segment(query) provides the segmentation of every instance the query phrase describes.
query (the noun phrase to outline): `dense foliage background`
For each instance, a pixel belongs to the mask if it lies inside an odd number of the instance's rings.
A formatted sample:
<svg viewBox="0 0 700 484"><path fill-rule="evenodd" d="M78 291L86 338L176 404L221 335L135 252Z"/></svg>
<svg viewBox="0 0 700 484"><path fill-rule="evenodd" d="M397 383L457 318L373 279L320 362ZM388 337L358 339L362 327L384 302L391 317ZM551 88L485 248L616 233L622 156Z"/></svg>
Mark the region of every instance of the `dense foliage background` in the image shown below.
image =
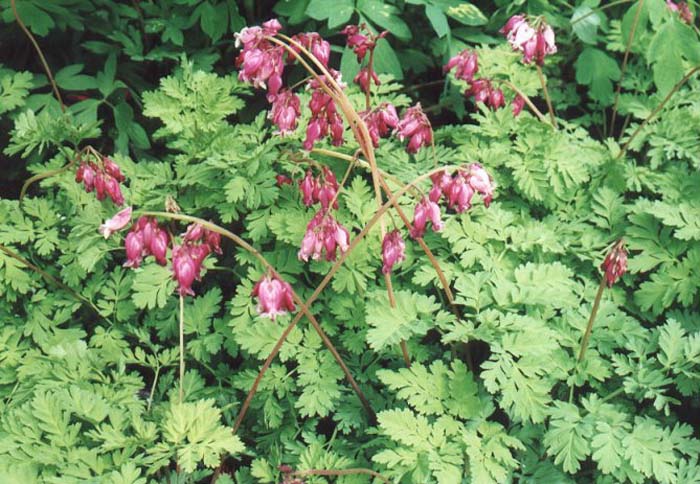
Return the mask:
<svg viewBox="0 0 700 484"><path fill-rule="evenodd" d="M598 2L592 1L314 0L261 1L169 0L118 2L103 0L17 0L16 9L42 49L67 109L63 114L35 49L19 27L8 0L0 2L0 462L0 482L106 483L207 482L265 483L282 481L279 464L296 471L371 468L392 482L700 482L700 80L700 43L697 20L687 21L662 0ZM88 145L116 160L126 177L125 198L138 209L160 211L176 202L182 213L214 221L249 242L307 299L333 264L298 261L297 252L312 210L302 205L296 185L276 185L278 173L301 179L310 157L342 177L348 162L301 150L304 127L282 139L266 119L265 94L238 80L233 32L277 16L289 34L315 30L332 43L331 64L343 72L351 101L362 110L365 96L350 81L360 68L340 29L361 22L390 34L376 45L375 67L382 81L373 102L389 101L402 111L419 100L433 122L439 165L481 162L496 181L495 199L488 209L480 201L466 213L445 215L445 230L425 236L455 295L457 311L450 307L430 261L406 233L407 259L393 270L397 309L390 308L383 277L378 226L353 251L311 309L339 351L378 417L368 416L330 353L305 318L292 332L262 382L236 435L230 429L261 366L292 317L271 319L258 316L250 292L265 270L255 257L224 239L222 256L206 259L206 273L184 305L185 360L184 403L178 400L178 298L170 269L149 260L136 270L124 268L123 232L105 241L96 228L117 211L111 201L99 202L75 181L75 170L59 170ZM523 62L497 31L517 12L543 16L555 31L558 50L542 67L560 128L556 130L526 110L516 118L508 108L492 111L462 95L466 84L441 71L448 58L467 47L478 51L480 75L514 84L546 114L547 109L536 68ZM337 217L356 236L376 212L370 173L357 165L340 193ZM575 363L601 275L599 267L612 243L623 236L630 252L628 273L603 295L585 361ZM430 148L411 156L397 138L389 138L377 150L378 167L405 184L435 167ZM336 477L305 475L305 482L371 482L366 473ZM54 173L31 185L20 204L20 189L29 177ZM352 157L359 147L348 131L342 152ZM417 200L408 193L398 200L409 217ZM398 342L405 339L412 363L407 369ZM184 231L186 223L164 221L173 235ZM301 70L290 73L289 85L305 77Z"/></svg>

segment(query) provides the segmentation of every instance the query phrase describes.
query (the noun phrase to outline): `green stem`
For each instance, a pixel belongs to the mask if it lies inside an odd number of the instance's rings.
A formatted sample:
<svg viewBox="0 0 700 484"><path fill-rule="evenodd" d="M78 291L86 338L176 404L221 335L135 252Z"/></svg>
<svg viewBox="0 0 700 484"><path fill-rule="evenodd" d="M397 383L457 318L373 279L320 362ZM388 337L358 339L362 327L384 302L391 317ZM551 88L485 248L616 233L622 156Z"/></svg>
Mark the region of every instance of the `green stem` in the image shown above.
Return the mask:
<svg viewBox="0 0 700 484"><path fill-rule="evenodd" d="M538 65L536 65L537 72L542 86L552 125L556 129L558 129L558 126L554 111L548 91L547 85L541 67Z"/></svg>
<svg viewBox="0 0 700 484"><path fill-rule="evenodd" d="M620 78L618 81L615 97L612 116L610 126L609 135L612 135L614 129L622 84L625 74L632 43L635 35L636 29L644 2L644 0L639 0L639 4L638 4L628 38L622 64ZM605 120L605 113L603 113L604 118Z"/></svg>

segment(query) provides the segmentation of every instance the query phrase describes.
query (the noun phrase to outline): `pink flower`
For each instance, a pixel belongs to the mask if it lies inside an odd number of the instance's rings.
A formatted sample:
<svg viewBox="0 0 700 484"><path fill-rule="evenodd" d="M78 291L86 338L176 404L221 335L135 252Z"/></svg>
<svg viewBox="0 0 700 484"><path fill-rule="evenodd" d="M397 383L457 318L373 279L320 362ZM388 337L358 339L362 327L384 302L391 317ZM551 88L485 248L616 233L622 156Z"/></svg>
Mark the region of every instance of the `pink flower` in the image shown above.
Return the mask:
<svg viewBox="0 0 700 484"><path fill-rule="evenodd" d="M445 73L456 67L455 76L458 79L464 80L468 82L472 81L474 76L478 71L478 60L477 53L464 50L449 60L447 64L442 68Z"/></svg>
<svg viewBox="0 0 700 484"><path fill-rule="evenodd" d="M514 116L517 117L521 112L524 107L525 103L525 99L521 96L519 95L520 94L516 95L511 104L512 106L512 111Z"/></svg>
<svg viewBox="0 0 700 484"><path fill-rule="evenodd" d="M402 142L406 138L410 139L406 150L410 153L416 153L422 146L430 146L432 143L432 129L427 116L423 113L420 102L413 107L409 108L399 122L396 128L399 138Z"/></svg>
<svg viewBox="0 0 700 484"><path fill-rule="evenodd" d="M333 145L338 146L343 143L343 125L341 116L338 113L335 103L331 97L323 91L317 81L314 80L308 85L314 89L309 104L311 115L310 121L307 127L306 138L303 144L304 149L311 150L316 141L330 135Z"/></svg>
<svg viewBox="0 0 700 484"><path fill-rule="evenodd" d="M666 3L667 7L673 12L678 12L681 20L687 24L692 25L694 20L694 15L690 10L688 6L687 2L684 1L677 3L671 0L667 0Z"/></svg>
<svg viewBox="0 0 700 484"><path fill-rule="evenodd" d="M125 178L121 171L119 167L111 158L107 157L103 157L103 164L105 172L119 182L125 181Z"/></svg>
<svg viewBox="0 0 700 484"><path fill-rule="evenodd" d="M606 257L604 261L601 265L601 269L605 272L605 277L608 287L612 287L615 282L627 272L627 253L624 242L621 238L613 247Z"/></svg>
<svg viewBox="0 0 700 484"><path fill-rule="evenodd" d="M449 196L448 194L449 188L452 182L452 178L449 174L444 171L442 171L432 175L431 178L433 185L429 193L429 197L430 201L438 203L443 194Z"/></svg>
<svg viewBox="0 0 700 484"><path fill-rule="evenodd" d="M128 206L120 211L111 218L105 221L98 229L99 233L103 235L105 239L108 239L112 233L116 232L123 229L130 223L132 214L132 207Z"/></svg>
<svg viewBox="0 0 700 484"><path fill-rule="evenodd" d="M280 135L284 136L291 133L296 129L298 118L301 114L299 97L288 89L283 89L272 99L272 106L270 111L268 117L278 128Z"/></svg>
<svg viewBox="0 0 700 484"><path fill-rule="evenodd" d="M437 204L424 197L416 206L414 212L413 227L411 231L411 236L414 238L422 238L425 233L427 222L430 221L435 232L439 232L443 228L443 224L441 220L440 208Z"/></svg>
<svg viewBox="0 0 700 484"><path fill-rule="evenodd" d="M167 261L166 260L167 250L169 243L169 237L167 232L163 229L159 229L155 234L151 241L149 248L150 252L155 258L157 263L161 265L165 265Z"/></svg>
<svg viewBox="0 0 700 484"><path fill-rule="evenodd" d="M468 181L473 190L481 194L485 207L489 206L493 196L493 185L490 176L482 166L478 163L472 163L469 168Z"/></svg>
<svg viewBox="0 0 700 484"><path fill-rule="evenodd" d="M124 199L121 191L119 182L114 178L112 176L106 175L104 179L105 181L105 191L116 205L120 206L124 204Z"/></svg>
<svg viewBox="0 0 700 484"><path fill-rule="evenodd" d="M474 189L467 181L464 173L458 172L448 186L446 191L449 208L456 208L457 213L461 213L471 207L471 200L474 194Z"/></svg>
<svg viewBox="0 0 700 484"><path fill-rule="evenodd" d="M317 181L312 175L311 170L307 170L306 175L303 179L299 181L300 190L302 194L302 200L305 206L309 207L316 202L314 195L316 191L316 185Z"/></svg>
<svg viewBox="0 0 700 484"><path fill-rule="evenodd" d="M217 232L212 231L205 228L200 223L191 223L188 227L182 237L183 242L193 247L200 247L195 244L203 240L204 244L198 244L206 248L206 253L203 254L202 259L211 252L222 254L222 251L220 247L221 239L221 235Z"/></svg>
<svg viewBox="0 0 700 484"><path fill-rule="evenodd" d="M275 176L276 180L276 184L279 188L280 187L284 185L291 185L293 184L293 180L288 176L283 174L279 174Z"/></svg>
<svg viewBox="0 0 700 484"><path fill-rule="evenodd" d="M380 85L380 81L374 70L372 70L371 75L368 67L363 67L358 73L352 81L356 83L360 86L362 91L366 93L370 91L370 83L373 82L376 86Z"/></svg>
<svg viewBox="0 0 700 484"><path fill-rule="evenodd" d="M329 214L321 210L312 219L307 226L307 230L301 244L300 250L298 256L300 260L308 261L310 257L314 260L319 260L325 251L326 260L331 261L335 260L337 256L337 250L343 253L348 249L349 243L349 232Z"/></svg>
<svg viewBox="0 0 700 484"><path fill-rule="evenodd" d="M471 83L470 88L465 93L466 96L473 96L475 103L482 103L494 110L504 106L505 104L505 100L502 91L499 89L494 87L489 79L482 78L475 80Z"/></svg>
<svg viewBox="0 0 700 484"><path fill-rule="evenodd" d="M375 148L379 146L379 138L388 136L397 127L399 120L395 107L389 103L384 103L372 110L359 113L367 128L372 142Z"/></svg>
<svg viewBox="0 0 700 484"><path fill-rule="evenodd" d="M258 298L258 303L257 310L260 315L268 317L274 320L277 316L285 314L290 311L295 311L295 306L293 300L293 292L289 283L281 280L275 276L265 275L254 286L251 295Z"/></svg>
<svg viewBox="0 0 700 484"><path fill-rule="evenodd" d="M325 41L317 32L312 32L310 33L301 33L294 36L292 38L313 54L326 68L327 68L331 50L329 42ZM299 53L299 49L292 45L292 48Z"/></svg>
<svg viewBox="0 0 700 484"><path fill-rule="evenodd" d="M391 273L393 266L397 263L399 263L405 259L405 243L399 230L393 230L385 235L382 244L382 256L383 264L382 271L385 275Z"/></svg>
<svg viewBox="0 0 700 484"><path fill-rule="evenodd" d="M284 68L284 48L268 41L264 36L275 36L282 27L275 18L264 23L262 27L247 27L235 34L237 48L240 44L244 47L236 60L236 66L240 68L239 79L246 82L251 82L256 88L267 88L269 96L276 96L282 85L282 75Z"/></svg>
<svg viewBox="0 0 700 484"><path fill-rule="evenodd" d="M172 253L172 261L173 277L178 283L178 291L181 296L190 295L195 295L191 287L195 279L198 275L200 268L192 255L190 246L186 245L174 245Z"/></svg>
<svg viewBox="0 0 700 484"><path fill-rule="evenodd" d="M127 260L124 264L124 267L138 268L139 267L143 257L144 246L142 233L137 231L132 230L127 235L125 239L125 248Z"/></svg>
<svg viewBox="0 0 700 484"><path fill-rule="evenodd" d="M337 209L338 207L336 196L339 186L336 178L333 172L328 167L324 166L322 170L322 176L316 184L316 188L314 192L314 198L320 202L321 206L324 210L328 209L332 200L333 202L333 208Z"/></svg>
<svg viewBox="0 0 700 484"><path fill-rule="evenodd" d="M532 27L523 15L517 15L512 17L500 31L504 34L514 50L523 52L523 63L529 64L534 58L538 65L543 65L545 56L553 54L557 52L555 41L555 35L551 27L541 20L537 24L537 29Z"/></svg>
<svg viewBox="0 0 700 484"><path fill-rule="evenodd" d="M375 49L377 40L378 40L386 36L388 32L384 31L377 35L371 34L364 23L360 25L348 25L340 32L346 36L346 42L348 47L352 48L357 57L358 62L361 63L368 52Z"/></svg>

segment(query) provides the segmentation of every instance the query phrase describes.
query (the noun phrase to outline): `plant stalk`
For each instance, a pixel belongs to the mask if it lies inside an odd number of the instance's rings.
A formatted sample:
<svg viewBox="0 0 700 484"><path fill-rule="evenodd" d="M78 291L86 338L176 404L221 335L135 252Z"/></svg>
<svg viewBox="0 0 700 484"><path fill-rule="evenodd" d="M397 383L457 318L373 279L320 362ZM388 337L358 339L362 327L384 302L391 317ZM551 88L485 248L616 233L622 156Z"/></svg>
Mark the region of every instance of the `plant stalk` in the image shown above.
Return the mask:
<svg viewBox="0 0 700 484"><path fill-rule="evenodd" d="M542 70L540 66L536 64L536 67L538 74L543 90L544 95L548 109L551 121L552 126L556 129L558 129L558 126L554 111L549 94L546 82Z"/></svg>
<svg viewBox="0 0 700 484"><path fill-rule="evenodd" d="M185 350L184 339L184 296L180 294L179 301L179 346L180 356L179 369L179 403L183 403L183 390L185 371L185 363L184 354Z"/></svg>

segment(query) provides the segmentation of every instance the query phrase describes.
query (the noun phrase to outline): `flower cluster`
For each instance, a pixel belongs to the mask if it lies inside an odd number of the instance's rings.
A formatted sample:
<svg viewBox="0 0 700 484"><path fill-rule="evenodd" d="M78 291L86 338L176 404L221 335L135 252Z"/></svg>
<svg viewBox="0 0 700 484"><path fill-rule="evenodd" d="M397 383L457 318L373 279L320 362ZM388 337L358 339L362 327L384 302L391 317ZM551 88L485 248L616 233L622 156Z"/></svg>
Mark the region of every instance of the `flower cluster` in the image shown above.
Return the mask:
<svg viewBox="0 0 700 484"><path fill-rule="evenodd" d="M528 64L534 59L537 65L543 65L545 56L553 54L557 52L557 48L555 42L555 35L553 29L540 18L536 19L531 25L525 15L519 14L510 18L505 25L499 32L505 35L513 50L523 52L523 63Z"/></svg>
<svg viewBox="0 0 700 484"><path fill-rule="evenodd" d="M75 181L78 183L83 183L86 192L90 193L94 190L98 200L103 201L108 195L115 205L120 206L124 204L124 199L121 190L120 183L126 180L117 164L108 157L102 157L100 163L89 161L81 161L76 173Z"/></svg>
<svg viewBox="0 0 700 484"><path fill-rule="evenodd" d="M275 36L283 26L275 19L262 23L262 27L255 26L243 28L240 33L235 34L237 48L242 45L243 49L236 60L236 65L239 69L239 80L247 82L251 82L255 87L267 89L269 98L276 96L282 85L282 75L284 67L284 48L277 45L264 38Z"/></svg>
<svg viewBox="0 0 700 484"><path fill-rule="evenodd" d="M327 261L332 261L336 259L338 248L342 254L348 249L349 241L349 233L346 228L336 221L331 214L322 209L315 215L309 223L298 254L300 260L306 261L310 258L314 260L319 260L325 251L325 257Z"/></svg>
<svg viewBox="0 0 700 484"><path fill-rule="evenodd" d="M330 54L331 50L329 42L325 41L317 32L295 34L292 38L292 40L300 45L310 52L326 68L330 59ZM292 42L292 49L299 54L301 50Z"/></svg>
<svg viewBox="0 0 700 484"><path fill-rule="evenodd" d="M390 274L394 265L404 260L405 260L405 243L399 230L394 230L385 234L382 244L382 259L383 263L382 270L383 274Z"/></svg>
<svg viewBox="0 0 700 484"><path fill-rule="evenodd" d="M601 265L601 269L605 272L604 276L608 287L612 287L615 282L627 272L627 251L625 247L624 240L620 239L613 247L606 257L604 261Z"/></svg>
<svg viewBox="0 0 700 484"><path fill-rule="evenodd" d="M299 97L288 89L283 89L273 98L271 108L268 117L277 127L280 135L284 136L293 132L297 126L297 119L301 114Z"/></svg>
<svg viewBox="0 0 700 484"><path fill-rule="evenodd" d="M408 153L416 153L422 146L430 146L433 141L433 136L432 127L419 102L416 105L408 109L397 125L396 130L401 141L409 137L407 149Z"/></svg>
<svg viewBox="0 0 700 484"><path fill-rule="evenodd" d="M277 276L264 275L254 286L251 295L257 298L258 302L257 310L260 315L268 317L275 321L277 316L296 309L293 300L293 292L289 283L281 280Z"/></svg>
<svg viewBox="0 0 700 484"><path fill-rule="evenodd" d="M694 15L690 10L688 6L687 2L683 1L677 3L671 0L667 0L666 3L667 7L673 12L677 12L681 20L689 25L692 25L694 20Z"/></svg>
<svg viewBox="0 0 700 484"><path fill-rule="evenodd" d="M330 135L333 146L340 146L343 142L343 122L333 99L328 93L324 91L320 84L317 80L314 79L309 82L308 86L312 89L311 99L309 105L311 116L306 132L306 137L303 143L304 149L311 150L316 141ZM340 80L340 75L338 72L335 80Z"/></svg>
<svg viewBox="0 0 700 484"><path fill-rule="evenodd" d="M372 143L375 148L379 146L379 138L389 136L393 129L397 128L399 121L398 115L395 108L392 104L385 102L373 110L369 110L361 113L360 114L367 127Z"/></svg>
<svg viewBox="0 0 700 484"><path fill-rule="evenodd" d="M352 48L357 57L358 63L361 63L364 59L367 53L373 51L376 46L376 42L380 39L386 36L388 32L384 31L376 35L372 34L367 28L365 23L358 25L348 25L340 32L346 36L346 43L348 47Z"/></svg>
<svg viewBox="0 0 700 484"><path fill-rule="evenodd" d="M334 174L328 167L323 166L321 175L313 178L311 170L307 170L306 176L298 183L302 194L302 199L305 206L309 207L316 203L320 203L323 210L327 210L333 200L333 208L337 209L338 207L336 196L339 186L336 178Z"/></svg>
<svg viewBox="0 0 700 484"><path fill-rule="evenodd" d="M381 84L380 80L373 69L371 71L369 67L364 67L359 70L357 75L353 78L353 82L359 85L362 91L366 93L370 92L370 83L373 82L377 86Z"/></svg>
<svg viewBox="0 0 700 484"><path fill-rule="evenodd" d="M466 96L473 96L475 103L482 103L494 110L501 108L506 104L502 90L494 87L489 79L477 79L472 82L469 89L465 93Z"/></svg>
<svg viewBox="0 0 700 484"><path fill-rule="evenodd" d="M470 82L474 79L474 75L478 72L478 57L476 53L466 49L450 59L447 64L443 68L443 72L446 73L454 69L455 69L454 76L458 79Z"/></svg>
<svg viewBox="0 0 700 484"><path fill-rule="evenodd" d="M416 207L414 212L413 229L411 233L412 237L417 238L424 237L427 221L431 221L433 231L440 231L443 225L440 218L440 209L438 204L443 197L446 201L448 208L453 209L459 214L470 208L474 193L480 193L487 208L493 197L493 185L490 177L484 168L479 163L472 163L467 170L459 170L452 176L443 171L430 176L433 184L427 198L423 198Z"/></svg>
<svg viewBox="0 0 700 484"><path fill-rule="evenodd" d="M195 279L200 281L203 262L208 255L213 252L219 254L223 254L220 245L221 237L218 233L205 229L200 225L195 223L188 226L186 232L181 236L182 244L173 244L172 253L172 263L173 277L178 283L178 291L181 296L188 295L195 295L191 288Z"/></svg>
<svg viewBox="0 0 700 484"><path fill-rule="evenodd" d="M167 251L170 239L168 232L159 226L155 218L142 216L137 221L132 227L125 239L125 245L127 260L124 264L125 267L135 268L139 267L144 258L151 255L155 258L157 263L165 266Z"/></svg>

